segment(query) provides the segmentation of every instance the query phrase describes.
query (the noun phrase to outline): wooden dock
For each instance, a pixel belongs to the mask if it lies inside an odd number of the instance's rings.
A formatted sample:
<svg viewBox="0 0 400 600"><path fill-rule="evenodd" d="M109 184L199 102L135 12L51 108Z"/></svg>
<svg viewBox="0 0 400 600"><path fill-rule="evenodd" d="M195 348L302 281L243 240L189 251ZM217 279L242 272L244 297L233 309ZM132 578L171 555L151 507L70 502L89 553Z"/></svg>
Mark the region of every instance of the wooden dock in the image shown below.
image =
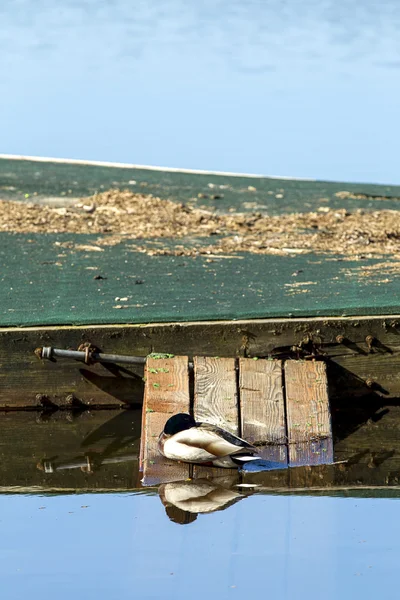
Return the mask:
<svg viewBox="0 0 400 600"><path fill-rule="evenodd" d="M376 494L399 495L400 373L399 249L397 231L384 231L390 238L389 253L374 253L375 242L364 251L344 256L337 250L320 252L309 247L281 247L278 253L225 252L217 254L219 234L201 236L202 252L185 253L185 245L197 249L197 237L167 237L137 240L121 231L75 233L53 228L17 227L3 214L0 233L0 355L1 491L54 492L137 490L164 480L158 491L166 503L171 499L168 486L176 490L190 476L231 503L243 483L265 493L310 492L360 495L365 487L376 486ZM0 200L55 207L61 218L75 202L91 205L91 195L118 189L157 197L189 209L196 206L218 215L273 215L330 214L338 220L339 234L349 215L398 211L400 187L234 176L228 174L179 172L45 160L19 160L0 158ZM198 419L213 421L259 445L262 456L281 468L268 471L235 471L170 464L159 456L155 443L169 415L179 410L190 411ZM103 353L144 357L154 353L174 353L176 358L149 358L144 375L142 365L57 359L38 360L38 346L74 350L90 346ZM262 241L274 245L275 233ZM353 248L363 242L362 228ZM142 471L138 474L139 443ZM333 460L332 433L336 452Z"/></svg>
<svg viewBox="0 0 400 600"><path fill-rule="evenodd" d="M92 344L104 352L145 357L152 352L167 352L181 355L287 359L323 359L328 367L331 402L368 397L379 403L400 397L400 313L397 300L400 290L398 259L394 254L372 254L368 251L355 255L314 251L305 244L304 248L282 247L278 253L236 252L215 254L218 235L203 235L200 242L211 249L185 256L185 244L194 242L183 237L153 238L139 243L119 230L112 233L71 233L50 229L51 233L37 233L34 227L18 228L3 217L0 234L0 410L43 408L43 402L67 410L72 399L83 407L131 407L141 404L143 394L142 369L62 360L39 362L34 349L45 346L77 350L83 343ZM73 204L100 192L117 189L156 196L184 207L196 206L220 216L238 214L251 217L257 211L273 216L292 214L337 215L339 225L349 215L399 209L400 187L237 176L100 165L48 160L18 160L4 157L0 159L0 200L55 207L63 215ZM393 231L390 246L396 252L398 235ZM274 243L275 234L264 236L265 247ZM168 246L175 251L162 253ZM367 246L372 251L377 244Z"/></svg>
<svg viewBox="0 0 400 600"><path fill-rule="evenodd" d="M200 479L227 475L226 470L184 464L168 460L160 455L157 448L158 438L168 417L179 412L192 413L197 421L213 423L239 436L260 447L260 455L279 469L297 466L330 464L333 460L332 432L326 366L323 361L286 361L242 358L238 360L230 358L195 357L191 371L187 355L168 358L147 358L145 370L145 392L142 415L142 436L140 458L140 468L143 473L142 485L152 485L182 480L192 477Z"/></svg>

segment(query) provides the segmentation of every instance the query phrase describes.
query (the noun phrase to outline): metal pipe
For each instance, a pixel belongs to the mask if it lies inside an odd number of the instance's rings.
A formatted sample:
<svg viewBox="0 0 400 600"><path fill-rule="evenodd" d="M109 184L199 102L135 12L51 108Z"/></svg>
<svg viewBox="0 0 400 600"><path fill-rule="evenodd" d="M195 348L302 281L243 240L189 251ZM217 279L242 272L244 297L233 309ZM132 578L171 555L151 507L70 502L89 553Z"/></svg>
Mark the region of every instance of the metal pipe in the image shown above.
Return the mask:
<svg viewBox="0 0 400 600"><path fill-rule="evenodd" d="M43 359L64 358L71 359L88 363L96 362L109 363L116 363L129 364L144 365L146 361L146 357L128 356L124 355L108 354L97 352L91 352L68 350L49 347L43 347L38 355Z"/></svg>
<svg viewBox="0 0 400 600"><path fill-rule="evenodd" d="M68 350L50 347L39 347L33 352L41 359L46 359L51 360L55 358L62 358L71 359L83 362L86 364L98 363L117 363L144 366L148 357L143 357L122 355L101 353L96 351L91 352L89 348L83 351ZM161 353L156 355L159 358L170 358L174 355ZM189 360L188 367L190 371L194 368L193 362ZM238 369L238 365L236 363L234 368Z"/></svg>

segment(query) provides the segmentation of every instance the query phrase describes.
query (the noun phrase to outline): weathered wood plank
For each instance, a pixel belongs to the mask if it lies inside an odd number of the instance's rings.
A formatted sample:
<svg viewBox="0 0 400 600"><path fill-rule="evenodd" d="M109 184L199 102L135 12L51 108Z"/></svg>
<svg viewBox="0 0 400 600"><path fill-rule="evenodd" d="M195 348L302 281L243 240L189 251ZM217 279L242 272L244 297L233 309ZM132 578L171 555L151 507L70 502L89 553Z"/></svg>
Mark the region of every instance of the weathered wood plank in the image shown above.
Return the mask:
<svg viewBox="0 0 400 600"><path fill-rule="evenodd" d="M238 406L237 377L234 358L227 358L194 357L194 416L196 420L215 424L237 435L241 434L239 429ZM195 466L193 472L193 477L198 478L222 476L227 473L226 469L221 469Z"/></svg>
<svg viewBox="0 0 400 600"><path fill-rule="evenodd" d="M188 365L188 356L178 356L170 359L156 359L149 357L146 362L145 373L145 391L142 414L142 431L140 461L140 468L143 472L142 485L155 485L159 483L187 479L189 472L188 465L168 460L161 456L158 451L158 439L167 419L174 414L181 412L189 412L190 408Z"/></svg>
<svg viewBox="0 0 400 600"><path fill-rule="evenodd" d="M333 461L332 433L328 392L328 387L325 363L318 361L309 361L309 362L289 360L285 362L286 409L289 449L289 466L295 466L315 464L326 464Z"/></svg>
<svg viewBox="0 0 400 600"><path fill-rule="evenodd" d="M194 416L197 421L204 421L215 424L237 435L239 434L238 406L237 381L235 363L235 359L229 358L194 357L194 372L195 376L194 393Z"/></svg>
<svg viewBox="0 0 400 600"><path fill-rule="evenodd" d="M332 437L308 442L289 444L289 453L290 467L303 465L312 466L332 463L333 459L333 446Z"/></svg>
<svg viewBox="0 0 400 600"><path fill-rule="evenodd" d="M256 360L244 358L239 360L239 381L240 403L241 427L242 437L252 443L265 444L260 449L260 455L266 460L287 464L287 443L285 409L282 384L282 362L278 360Z"/></svg>

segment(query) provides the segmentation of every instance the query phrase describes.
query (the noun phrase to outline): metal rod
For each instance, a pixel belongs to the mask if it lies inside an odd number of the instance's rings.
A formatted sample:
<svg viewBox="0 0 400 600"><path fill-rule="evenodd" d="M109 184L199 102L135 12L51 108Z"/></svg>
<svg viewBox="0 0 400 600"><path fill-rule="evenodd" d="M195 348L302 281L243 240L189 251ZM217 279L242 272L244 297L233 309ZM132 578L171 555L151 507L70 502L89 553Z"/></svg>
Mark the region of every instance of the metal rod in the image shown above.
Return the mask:
<svg viewBox="0 0 400 600"><path fill-rule="evenodd" d="M44 347L35 349L35 353L39 358L50 360L56 358L63 358L77 360L89 364L98 362L103 363L117 363L144 366L148 357L143 357L102 353L95 351L91 352L89 348L83 351L68 350L50 347ZM161 353L156 356L159 357L171 357L174 355ZM193 362L189 360L188 367L191 371L194 367ZM234 368L238 369L237 363Z"/></svg>
<svg viewBox="0 0 400 600"><path fill-rule="evenodd" d="M116 363L131 364L144 365L146 361L146 357L128 356L124 355L108 354L96 352L91 352L67 350L49 347L42 347L40 355L41 359L64 358L72 359L88 363L96 362L111 363Z"/></svg>

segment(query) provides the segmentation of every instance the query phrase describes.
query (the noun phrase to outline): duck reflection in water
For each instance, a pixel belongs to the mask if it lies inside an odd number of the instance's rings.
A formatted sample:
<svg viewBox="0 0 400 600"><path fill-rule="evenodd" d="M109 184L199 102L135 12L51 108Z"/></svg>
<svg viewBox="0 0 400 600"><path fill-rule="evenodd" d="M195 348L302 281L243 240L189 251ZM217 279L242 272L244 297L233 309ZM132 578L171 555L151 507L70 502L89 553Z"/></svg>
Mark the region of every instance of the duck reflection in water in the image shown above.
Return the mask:
<svg viewBox="0 0 400 600"><path fill-rule="evenodd" d="M180 524L188 524L196 520L198 514L206 514L227 509L229 507L254 492L254 489L246 488L246 494L233 486L237 478L216 478L214 479L207 479L189 480L167 483L159 486L158 491L161 501L165 507L166 513L171 521Z"/></svg>

